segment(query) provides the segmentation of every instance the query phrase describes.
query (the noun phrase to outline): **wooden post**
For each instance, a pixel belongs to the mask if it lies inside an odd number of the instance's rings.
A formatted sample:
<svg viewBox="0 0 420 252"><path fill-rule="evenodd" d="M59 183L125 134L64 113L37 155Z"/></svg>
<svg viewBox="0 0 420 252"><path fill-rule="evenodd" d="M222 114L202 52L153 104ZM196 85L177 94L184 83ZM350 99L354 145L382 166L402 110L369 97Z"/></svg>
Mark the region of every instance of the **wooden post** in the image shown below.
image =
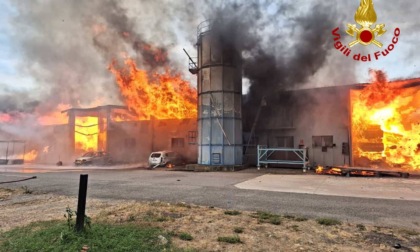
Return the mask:
<svg viewBox="0 0 420 252"><path fill-rule="evenodd" d="M80 177L79 191L78 200L77 212L76 221L76 231L80 232L83 231L84 227L85 210L86 206L87 187L88 181L88 175L86 174L81 174Z"/></svg>

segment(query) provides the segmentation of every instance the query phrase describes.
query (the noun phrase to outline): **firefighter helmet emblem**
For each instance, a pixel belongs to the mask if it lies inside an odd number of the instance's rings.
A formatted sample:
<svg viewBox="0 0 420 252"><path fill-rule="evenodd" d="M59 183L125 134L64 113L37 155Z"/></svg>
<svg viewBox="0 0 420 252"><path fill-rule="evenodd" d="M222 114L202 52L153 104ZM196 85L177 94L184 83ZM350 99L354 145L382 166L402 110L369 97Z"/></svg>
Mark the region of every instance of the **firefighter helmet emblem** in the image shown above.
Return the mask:
<svg viewBox="0 0 420 252"><path fill-rule="evenodd" d="M372 44L372 43L380 48L384 45L375 38L382 36L386 31L384 28L386 24L378 24L372 29L372 25L376 23L377 17L372 0L361 0L360 5L355 14L355 20L357 24L350 24L347 25L348 28L346 32L349 36L355 37L355 40L349 43L350 48L351 47L359 43L366 46ZM357 23L362 27L358 28Z"/></svg>

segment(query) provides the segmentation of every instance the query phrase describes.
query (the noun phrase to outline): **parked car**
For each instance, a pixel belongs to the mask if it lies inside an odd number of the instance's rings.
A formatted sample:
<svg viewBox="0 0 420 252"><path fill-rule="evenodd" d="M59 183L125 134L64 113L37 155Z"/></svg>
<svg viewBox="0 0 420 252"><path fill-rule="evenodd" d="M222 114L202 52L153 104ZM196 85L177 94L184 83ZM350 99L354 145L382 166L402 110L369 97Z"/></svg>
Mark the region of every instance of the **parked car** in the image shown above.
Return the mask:
<svg viewBox="0 0 420 252"><path fill-rule="evenodd" d="M152 152L149 157L149 167L154 168L160 166L164 166L169 167L171 166L182 165L184 161L183 160L182 156L178 153L173 151L159 151L157 152Z"/></svg>
<svg viewBox="0 0 420 252"><path fill-rule="evenodd" d="M96 151L98 152L88 152L84 154L80 157L75 160L75 164L76 166L85 165L109 165L113 162L110 156L107 152L100 151Z"/></svg>

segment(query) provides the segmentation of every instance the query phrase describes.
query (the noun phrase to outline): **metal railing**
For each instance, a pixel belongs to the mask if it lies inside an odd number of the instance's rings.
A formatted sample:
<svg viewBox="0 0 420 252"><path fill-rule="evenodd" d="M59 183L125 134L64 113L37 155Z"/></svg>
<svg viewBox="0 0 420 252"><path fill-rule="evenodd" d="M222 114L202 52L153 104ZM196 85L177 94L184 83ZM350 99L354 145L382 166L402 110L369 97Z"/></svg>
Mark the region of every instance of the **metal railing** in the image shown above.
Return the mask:
<svg viewBox="0 0 420 252"><path fill-rule="evenodd" d="M259 170L262 164L266 166L269 164L283 164L298 165L302 165L303 171L307 171L306 170L309 165L309 161L307 157L307 149L284 148L269 148L265 146L261 145L257 145L257 166ZM291 152L295 153L298 160L278 159L269 159L275 152L279 153L283 152L284 153Z"/></svg>
<svg viewBox="0 0 420 252"><path fill-rule="evenodd" d="M211 30L212 29L213 21L212 19L208 19L210 20L206 20L200 23L197 28L197 38L199 38L201 34L202 34Z"/></svg>

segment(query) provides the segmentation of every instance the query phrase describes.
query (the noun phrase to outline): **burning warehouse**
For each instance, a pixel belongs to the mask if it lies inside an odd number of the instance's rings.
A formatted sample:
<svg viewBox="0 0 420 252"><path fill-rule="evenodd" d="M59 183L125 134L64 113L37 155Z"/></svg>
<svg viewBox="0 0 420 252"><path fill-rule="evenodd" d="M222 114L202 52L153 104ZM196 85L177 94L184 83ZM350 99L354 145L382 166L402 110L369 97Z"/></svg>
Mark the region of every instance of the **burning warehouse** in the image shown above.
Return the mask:
<svg viewBox="0 0 420 252"><path fill-rule="evenodd" d="M312 167L318 165L327 166L345 166L375 168L411 171L420 169L420 108L419 104L420 96L420 79L412 79L400 81L387 82L383 74L378 71L372 84L361 84L289 91L265 97L265 102L261 108L261 113L247 153L255 161L256 145L262 145L274 148L306 148L309 163ZM273 160L296 160L294 153L280 151ZM254 117L244 122L244 129L250 131Z"/></svg>

